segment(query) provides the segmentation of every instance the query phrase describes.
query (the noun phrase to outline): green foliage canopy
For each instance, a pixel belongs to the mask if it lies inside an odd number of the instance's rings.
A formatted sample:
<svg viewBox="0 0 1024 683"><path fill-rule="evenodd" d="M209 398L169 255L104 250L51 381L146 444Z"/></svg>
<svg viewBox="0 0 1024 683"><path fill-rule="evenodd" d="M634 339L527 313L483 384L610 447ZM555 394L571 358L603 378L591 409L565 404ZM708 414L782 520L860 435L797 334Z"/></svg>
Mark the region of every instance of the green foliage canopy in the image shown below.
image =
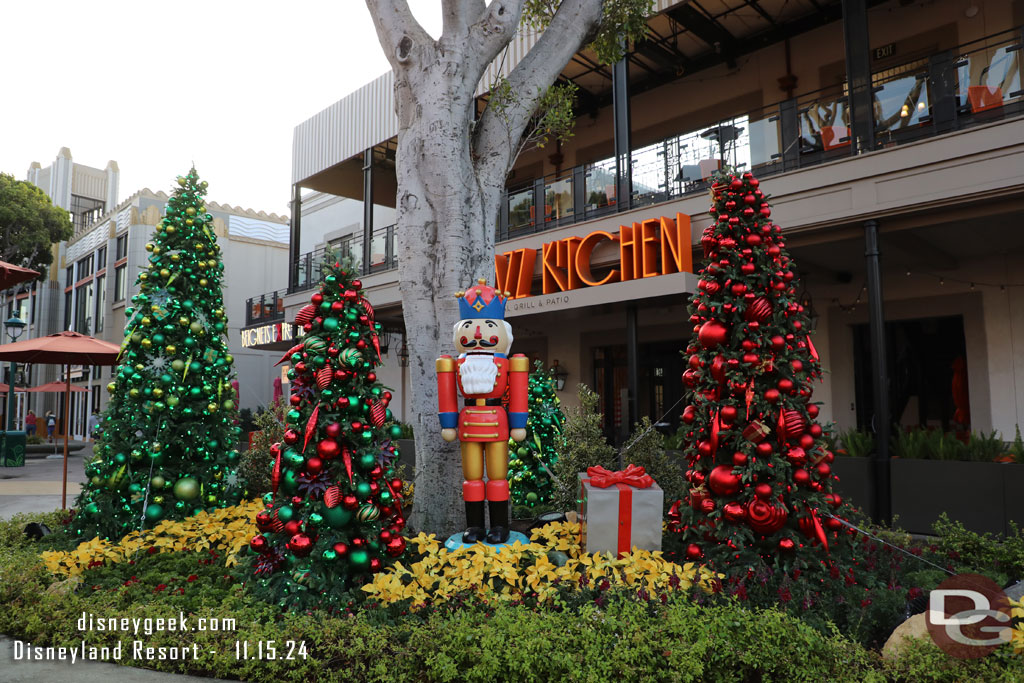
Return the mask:
<svg viewBox="0 0 1024 683"><path fill-rule="evenodd" d="M0 244L0 260L31 268L42 273L53 261L51 244L71 238L73 230L68 212L62 208L54 206L50 198L40 189L31 183L17 180L11 175L0 173L0 233L2 237Z"/></svg>

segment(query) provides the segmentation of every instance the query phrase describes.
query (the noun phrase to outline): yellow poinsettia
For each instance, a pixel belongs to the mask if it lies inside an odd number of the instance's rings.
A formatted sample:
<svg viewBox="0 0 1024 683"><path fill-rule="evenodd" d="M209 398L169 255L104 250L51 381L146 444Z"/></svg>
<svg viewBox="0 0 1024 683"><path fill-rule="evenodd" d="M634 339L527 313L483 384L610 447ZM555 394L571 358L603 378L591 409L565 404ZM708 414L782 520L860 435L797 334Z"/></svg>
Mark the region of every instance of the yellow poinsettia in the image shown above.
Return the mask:
<svg viewBox="0 0 1024 683"><path fill-rule="evenodd" d="M41 553L44 564L51 573L76 577L91 566L127 562L143 551L154 548L156 552L172 552L190 549L203 552L214 550L224 555L227 566L237 565L239 555L256 533L255 516L264 507L261 501L255 500L238 505L219 509L212 512L203 512L180 521L164 520L150 530L132 532L116 543L97 538L82 542L75 549L66 552L54 551Z"/></svg>
<svg viewBox="0 0 1024 683"><path fill-rule="evenodd" d="M560 585L573 587L585 578L593 588L606 579L610 586L631 586L645 589L652 594L690 588L694 583L709 593L714 574L690 562L681 566L665 559L660 551L635 550L619 558L606 554L585 554L579 547L579 525L566 522L548 525L533 531L530 544L513 543L500 551L482 544L450 551L444 549L435 537L422 534L409 540L410 551L423 557L409 566L398 563L378 575L362 589L379 602L388 603L411 599L414 606L445 601L459 592L471 591L483 600L519 600L534 593L539 601L554 600ZM548 554L555 551L565 553L567 560L560 567ZM674 588L673 576L678 582Z"/></svg>

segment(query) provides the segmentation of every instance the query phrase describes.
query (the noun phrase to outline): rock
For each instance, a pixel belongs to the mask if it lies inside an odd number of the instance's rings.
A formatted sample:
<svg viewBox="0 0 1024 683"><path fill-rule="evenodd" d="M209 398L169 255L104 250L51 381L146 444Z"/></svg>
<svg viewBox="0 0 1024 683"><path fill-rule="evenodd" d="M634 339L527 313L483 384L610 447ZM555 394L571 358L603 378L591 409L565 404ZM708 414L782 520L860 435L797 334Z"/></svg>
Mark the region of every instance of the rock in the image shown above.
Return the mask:
<svg viewBox="0 0 1024 683"><path fill-rule="evenodd" d="M887 660L895 660L898 656L900 647L907 638L930 639L924 612L913 616L898 626L886 642L882 649L882 657Z"/></svg>
<svg viewBox="0 0 1024 683"><path fill-rule="evenodd" d="M83 583L81 577L71 577L67 579L52 584L45 590L45 594L65 596L73 592Z"/></svg>
<svg viewBox="0 0 1024 683"><path fill-rule="evenodd" d="M1006 589L1004 591L1008 598L1013 601L1019 601L1024 599L1024 581L1020 581Z"/></svg>

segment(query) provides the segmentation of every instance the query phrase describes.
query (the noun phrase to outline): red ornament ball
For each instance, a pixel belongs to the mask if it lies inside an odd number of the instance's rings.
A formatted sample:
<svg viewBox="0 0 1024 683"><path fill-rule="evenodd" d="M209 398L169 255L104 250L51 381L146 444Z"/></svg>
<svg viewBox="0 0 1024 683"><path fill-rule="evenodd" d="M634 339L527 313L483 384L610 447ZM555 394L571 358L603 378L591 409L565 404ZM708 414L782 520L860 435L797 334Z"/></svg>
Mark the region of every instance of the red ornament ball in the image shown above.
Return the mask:
<svg viewBox="0 0 1024 683"><path fill-rule="evenodd" d="M755 499L747 504L747 523L754 531L763 534L773 533L783 527L788 516L788 512L784 506L772 504L759 499Z"/></svg>
<svg viewBox="0 0 1024 683"><path fill-rule="evenodd" d="M767 298L762 296L755 299L748 305L743 317L748 321L754 321L760 323L765 323L772 317L773 309L771 302Z"/></svg>
<svg viewBox="0 0 1024 683"><path fill-rule="evenodd" d="M253 551L261 554L267 552L269 549L269 544L266 538L261 534L253 537L250 542L250 547Z"/></svg>
<svg viewBox="0 0 1024 683"><path fill-rule="evenodd" d="M784 552L791 552L795 550L796 544L792 539L788 538L780 539L778 545L780 550Z"/></svg>
<svg viewBox="0 0 1024 683"><path fill-rule="evenodd" d="M723 505L723 517L730 522L739 522L746 518L746 510L741 503L733 501Z"/></svg>
<svg viewBox="0 0 1024 683"><path fill-rule="evenodd" d="M735 452L732 457L732 461L734 466L738 466L743 467L748 463L748 458L747 454L740 452Z"/></svg>
<svg viewBox="0 0 1024 683"><path fill-rule="evenodd" d="M811 404L807 406L807 411L810 418L814 419L818 416L819 412L819 406L815 404Z"/></svg>
<svg viewBox="0 0 1024 683"><path fill-rule="evenodd" d="M793 473L793 479L796 484L803 486L807 486L810 482L810 475L808 471L804 469L796 469Z"/></svg>
<svg viewBox="0 0 1024 683"><path fill-rule="evenodd" d="M772 444L766 441L764 441L757 444L755 448L758 455L764 458L768 457L772 454L773 450Z"/></svg>
<svg viewBox="0 0 1024 683"><path fill-rule="evenodd" d="M771 497L772 492L772 488L770 484L764 483L759 483L754 488L755 495L758 499L765 500Z"/></svg>
<svg viewBox="0 0 1024 683"><path fill-rule="evenodd" d="M807 460L807 455L805 450L800 447L794 447L789 449L786 455L787 459L795 466L801 466L805 464Z"/></svg>
<svg viewBox="0 0 1024 683"><path fill-rule="evenodd" d="M725 345L728 338L728 328L721 322L717 320L710 320L702 325L698 334L698 338L703 347L709 349Z"/></svg>
<svg viewBox="0 0 1024 683"><path fill-rule="evenodd" d="M332 438L336 438L341 435L342 431L342 424L335 422L327 425L325 430L328 437Z"/></svg>
<svg viewBox="0 0 1024 683"><path fill-rule="evenodd" d="M786 437L790 439L795 439L803 433L806 425L806 421L800 412L795 410L785 410L783 413L783 420Z"/></svg>
<svg viewBox="0 0 1024 683"><path fill-rule="evenodd" d="M317 447L317 452L319 456L325 459L330 460L338 456L341 451L340 445L332 437L318 442Z"/></svg>
<svg viewBox="0 0 1024 683"><path fill-rule="evenodd" d="M723 406L719 413L721 420L724 424L731 424L736 419L738 412L734 406Z"/></svg>
<svg viewBox="0 0 1024 683"><path fill-rule="evenodd" d="M733 495L738 492L741 484L740 477L733 473L733 467L729 465L719 465L712 470L708 478L708 485L712 492L722 496L728 496Z"/></svg>
<svg viewBox="0 0 1024 683"><path fill-rule="evenodd" d="M777 402L780 397L780 392L776 389L772 388L768 389L764 392L764 397L766 401L773 404Z"/></svg>
<svg viewBox="0 0 1024 683"><path fill-rule="evenodd" d="M701 548L696 544L690 543L686 550L686 556L688 560L694 561L700 559L703 555Z"/></svg>
<svg viewBox="0 0 1024 683"><path fill-rule="evenodd" d="M403 553L406 547L406 540L401 536L393 536L386 542L385 551L390 557L398 557Z"/></svg>
<svg viewBox="0 0 1024 683"><path fill-rule="evenodd" d="M287 544L288 549L297 557L305 557L309 555L313 548L313 542L311 538L305 534L295 534Z"/></svg>
<svg viewBox="0 0 1024 683"><path fill-rule="evenodd" d="M348 545L342 542L334 543L333 549L338 557L342 557L348 554Z"/></svg>

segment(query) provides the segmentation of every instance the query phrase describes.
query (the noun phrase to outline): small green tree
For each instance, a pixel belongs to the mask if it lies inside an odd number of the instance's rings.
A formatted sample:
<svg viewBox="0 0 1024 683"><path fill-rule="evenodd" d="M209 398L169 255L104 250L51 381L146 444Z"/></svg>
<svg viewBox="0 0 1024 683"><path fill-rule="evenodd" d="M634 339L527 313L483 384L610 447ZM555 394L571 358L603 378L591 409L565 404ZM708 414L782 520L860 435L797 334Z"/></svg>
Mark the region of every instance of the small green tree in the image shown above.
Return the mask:
<svg viewBox="0 0 1024 683"><path fill-rule="evenodd" d="M546 370L538 359L535 363L535 370L529 377L529 412L526 437L520 444L510 440L509 447L512 457L509 463L509 474L510 492L514 504L532 507L550 501L553 487L552 468L559 458L558 450L564 415L560 407L560 400L556 394L553 376Z"/></svg>
<svg viewBox="0 0 1024 683"><path fill-rule="evenodd" d="M271 475L274 462L274 456L271 450L272 445L282 441L285 430L284 424L286 410L284 398L279 398L268 408L256 414L253 421L257 430L254 434L249 448L241 456L238 471L239 476L245 487L249 497L261 495L271 491Z"/></svg>
<svg viewBox="0 0 1024 683"><path fill-rule="evenodd" d="M663 435L654 428L649 417L644 415L640 423L634 425L634 430L624 449L623 462L643 467L646 471L664 491L664 510L666 513L673 503L684 495L687 487L682 468L666 453Z"/></svg>
<svg viewBox="0 0 1024 683"><path fill-rule="evenodd" d="M52 245L63 240L71 239L73 229L68 211L55 206L43 190L29 182L16 180L12 175L0 173L0 232L2 239L0 246L0 260L33 269L43 273L53 260Z"/></svg>
<svg viewBox="0 0 1024 683"><path fill-rule="evenodd" d="M603 416L597 409L599 396L583 383L578 387L579 407L571 409L563 425L558 459L553 469L555 480L552 500L558 509L567 511L576 509L579 496L578 474L593 466L602 466L612 470L617 468L617 452L606 440L602 432Z"/></svg>

